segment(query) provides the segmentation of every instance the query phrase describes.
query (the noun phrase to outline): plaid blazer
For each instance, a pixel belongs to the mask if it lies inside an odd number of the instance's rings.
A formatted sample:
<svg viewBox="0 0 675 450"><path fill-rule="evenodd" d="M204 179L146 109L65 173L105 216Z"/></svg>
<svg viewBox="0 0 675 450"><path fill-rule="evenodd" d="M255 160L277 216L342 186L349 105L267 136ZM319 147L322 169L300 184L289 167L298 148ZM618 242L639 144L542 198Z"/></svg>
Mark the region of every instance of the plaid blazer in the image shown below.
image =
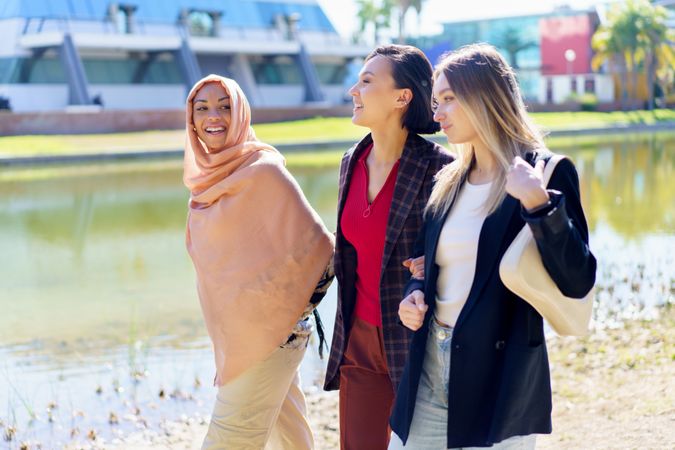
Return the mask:
<svg viewBox="0 0 675 450"><path fill-rule="evenodd" d="M381 269L380 296L385 351L390 377L396 390L405 364L412 332L400 324L398 318L398 306L403 297L404 288L410 276L409 270L401 263L412 255L415 241L423 223L423 210L431 193L434 175L446 164L452 161L452 156L442 147L410 132L406 141L400 162L387 224L384 250ZM350 184L354 166L359 156L373 141L370 133L344 154L341 162L338 199L338 213L334 267L336 278L338 282L338 301L334 331L324 388L328 390L339 389L339 374L356 300L355 284L357 259L354 247L345 239L340 226L341 217Z"/></svg>

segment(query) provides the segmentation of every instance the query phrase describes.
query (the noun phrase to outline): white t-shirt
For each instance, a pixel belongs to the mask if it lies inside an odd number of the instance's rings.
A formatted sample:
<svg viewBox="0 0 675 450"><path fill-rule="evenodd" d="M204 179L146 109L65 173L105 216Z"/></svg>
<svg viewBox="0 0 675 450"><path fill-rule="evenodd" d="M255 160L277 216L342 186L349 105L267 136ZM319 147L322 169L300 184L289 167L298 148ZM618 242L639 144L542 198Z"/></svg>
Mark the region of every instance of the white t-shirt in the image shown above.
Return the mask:
<svg viewBox="0 0 675 450"><path fill-rule="evenodd" d="M435 257L435 261L439 268L435 314L439 321L454 327L461 310L466 302L475 274L479 235L484 221L487 215L484 207L489 195L492 183L476 185L471 184L467 181L463 186L445 222L441 231Z"/></svg>

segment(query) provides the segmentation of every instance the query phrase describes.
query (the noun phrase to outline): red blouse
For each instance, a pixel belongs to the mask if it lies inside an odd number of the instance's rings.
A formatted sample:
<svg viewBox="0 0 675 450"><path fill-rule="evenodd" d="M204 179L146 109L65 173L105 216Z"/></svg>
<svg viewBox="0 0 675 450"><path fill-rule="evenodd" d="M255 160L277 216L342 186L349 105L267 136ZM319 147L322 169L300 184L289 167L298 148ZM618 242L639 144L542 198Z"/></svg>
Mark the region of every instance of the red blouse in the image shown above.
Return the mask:
<svg viewBox="0 0 675 450"><path fill-rule="evenodd" d="M355 249L357 256L356 281L356 299L355 316L373 325L381 327L382 323L379 286L380 288L381 269L388 217L393 196L399 164L399 160L394 164L383 186L371 204L368 200L368 171L366 159L372 149L372 145L362 153L355 165L340 222L344 236Z"/></svg>

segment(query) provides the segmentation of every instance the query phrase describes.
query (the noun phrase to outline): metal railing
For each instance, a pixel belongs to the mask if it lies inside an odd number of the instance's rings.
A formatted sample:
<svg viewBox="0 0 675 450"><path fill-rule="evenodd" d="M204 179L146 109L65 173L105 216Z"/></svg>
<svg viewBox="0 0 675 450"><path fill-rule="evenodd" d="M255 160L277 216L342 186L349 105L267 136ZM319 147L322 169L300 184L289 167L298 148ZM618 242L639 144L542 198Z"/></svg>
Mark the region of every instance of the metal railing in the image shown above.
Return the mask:
<svg viewBox="0 0 675 450"><path fill-rule="evenodd" d="M21 35L39 34L50 31L56 31L66 33L89 32L96 32L105 34L154 36L159 35L172 35L182 37L210 37L190 32L187 26L178 22L173 23L145 20L134 21L134 28L132 33L121 33L116 23L108 18L99 19L56 16L47 16L43 17L25 17ZM266 27L249 27L221 25L213 39L233 38L250 41L273 41L288 40L284 35L283 31L274 26ZM311 41L326 45L354 45L348 40L343 38L336 33L316 31L307 31L299 30L298 34L301 41L304 36L311 36Z"/></svg>

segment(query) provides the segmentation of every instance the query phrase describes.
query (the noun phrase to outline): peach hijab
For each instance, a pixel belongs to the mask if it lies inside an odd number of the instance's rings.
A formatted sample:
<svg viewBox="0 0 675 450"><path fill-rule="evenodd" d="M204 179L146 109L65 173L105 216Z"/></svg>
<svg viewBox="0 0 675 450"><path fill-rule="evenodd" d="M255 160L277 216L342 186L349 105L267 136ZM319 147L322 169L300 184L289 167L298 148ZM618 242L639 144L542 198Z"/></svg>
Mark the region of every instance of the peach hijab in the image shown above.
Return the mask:
<svg viewBox="0 0 675 450"><path fill-rule="evenodd" d="M190 192L186 236L187 249L195 268L199 298L207 329L214 346L216 369L215 384L220 387L267 357L285 341L304 310L333 253L333 238L309 204L295 181L285 167L285 159L276 149L258 141L250 125L251 117L249 103L235 80L210 74L196 83L187 97L186 112L187 134L184 162L184 182ZM198 90L207 83L221 83L230 97L232 118L226 133L226 148L218 153L210 153L195 131L192 119L193 101Z"/></svg>

